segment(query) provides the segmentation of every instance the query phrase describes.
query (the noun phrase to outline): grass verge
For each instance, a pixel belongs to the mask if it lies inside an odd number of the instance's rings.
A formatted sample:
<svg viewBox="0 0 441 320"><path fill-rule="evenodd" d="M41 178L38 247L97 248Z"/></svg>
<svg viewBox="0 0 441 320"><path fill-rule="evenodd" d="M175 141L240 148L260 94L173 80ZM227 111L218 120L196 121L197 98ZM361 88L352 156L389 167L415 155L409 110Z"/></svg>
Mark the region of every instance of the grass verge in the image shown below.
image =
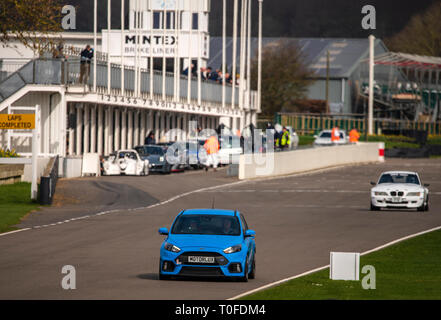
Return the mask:
<svg viewBox="0 0 441 320"><path fill-rule="evenodd" d="M377 135L373 135L368 137L368 142L385 142L385 149L400 148L420 148L419 144L415 143L415 140L411 138L403 136L393 136ZM308 145L312 145L315 140L313 136L307 135L299 136L299 145L301 146ZM441 145L441 136L429 136L427 143L431 145ZM360 142L365 142L365 137L363 134L360 138Z"/></svg>
<svg viewBox="0 0 441 320"><path fill-rule="evenodd" d="M361 279L366 275L360 274L360 281L337 281L329 279L329 269L324 270L299 278L290 281L279 286L244 297L243 300L327 300L331 299L344 300L420 300L424 299L431 300L441 300L441 230L407 240L368 255L361 257L360 271L364 265L373 265L376 270L376 290L363 290Z"/></svg>
<svg viewBox="0 0 441 320"><path fill-rule="evenodd" d="M23 217L30 212L37 209L40 205L37 203L30 200L31 184L22 182L10 185L0 185L0 233L16 230L18 228L12 227L17 224L18 224Z"/></svg>
<svg viewBox="0 0 441 320"><path fill-rule="evenodd" d="M299 146L312 145L315 139L314 136L302 135L300 135L299 138Z"/></svg>

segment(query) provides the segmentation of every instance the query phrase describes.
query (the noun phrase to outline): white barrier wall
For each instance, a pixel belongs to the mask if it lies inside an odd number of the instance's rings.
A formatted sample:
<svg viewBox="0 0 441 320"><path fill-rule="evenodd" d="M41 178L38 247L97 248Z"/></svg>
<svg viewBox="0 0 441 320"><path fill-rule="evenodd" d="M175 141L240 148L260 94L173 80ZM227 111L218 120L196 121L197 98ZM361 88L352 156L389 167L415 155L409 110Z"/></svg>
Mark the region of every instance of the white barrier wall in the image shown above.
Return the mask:
<svg viewBox="0 0 441 320"><path fill-rule="evenodd" d="M46 168L50 160L50 157L39 157L37 163L37 178L38 184L42 175L43 175ZM24 168L24 173L22 177L22 182L27 182L31 183L32 181L32 164L26 164Z"/></svg>
<svg viewBox="0 0 441 320"><path fill-rule="evenodd" d="M358 143L360 144L326 147L320 147L308 149L304 149L287 152L278 152L269 154L259 155L246 154L240 156L239 169L239 180L279 176L338 166L381 161L379 149L384 148L380 143Z"/></svg>

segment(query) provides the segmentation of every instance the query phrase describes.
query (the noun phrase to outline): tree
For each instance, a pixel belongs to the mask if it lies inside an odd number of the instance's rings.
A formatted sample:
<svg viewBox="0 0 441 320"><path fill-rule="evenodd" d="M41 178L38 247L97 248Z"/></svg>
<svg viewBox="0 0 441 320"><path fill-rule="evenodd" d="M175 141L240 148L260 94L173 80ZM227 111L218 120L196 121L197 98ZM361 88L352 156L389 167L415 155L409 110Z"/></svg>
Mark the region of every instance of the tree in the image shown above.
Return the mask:
<svg viewBox="0 0 441 320"><path fill-rule="evenodd" d="M55 46L55 44L61 42L53 34L62 30L61 25L61 7L60 0L0 0L0 41L5 45L9 45L14 38L27 47L32 49L36 54L40 54Z"/></svg>
<svg viewBox="0 0 441 320"><path fill-rule="evenodd" d="M308 67L305 58L296 41L292 40L282 40L269 44L263 48L262 57L262 113L266 116L272 116L283 109L286 110L292 110L296 100L304 99L309 85L313 82L314 73ZM257 60L255 57L252 64L252 78L253 88L257 89Z"/></svg>
<svg viewBox="0 0 441 320"><path fill-rule="evenodd" d="M390 50L414 54L432 56L441 56L441 2L436 2L423 13L413 16L405 28L400 32L391 38L386 40L386 43Z"/></svg>

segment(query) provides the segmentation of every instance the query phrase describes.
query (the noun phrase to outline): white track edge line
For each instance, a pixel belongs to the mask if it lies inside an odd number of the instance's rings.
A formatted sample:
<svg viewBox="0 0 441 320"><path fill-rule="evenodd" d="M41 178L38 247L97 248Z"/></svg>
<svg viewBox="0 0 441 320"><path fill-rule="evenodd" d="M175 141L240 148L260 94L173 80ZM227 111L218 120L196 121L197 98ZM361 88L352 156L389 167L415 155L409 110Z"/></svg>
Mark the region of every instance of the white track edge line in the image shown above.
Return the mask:
<svg viewBox="0 0 441 320"><path fill-rule="evenodd" d="M365 162L363 163L354 163L317 169L308 171L295 173L288 175L283 176L267 177L246 180L242 180L224 184L219 185L186 192L175 196L163 201L144 207L135 208L127 209L121 209L109 210L79 217L73 218L66 220L49 224L20 229L20 231L26 231L36 229L40 229L54 226L67 223L78 220L83 220L88 218L101 216L122 211L136 211L140 210L149 209L169 203L181 198L195 193L218 189L246 183L252 183L261 181L265 181L278 180L301 176L320 173L344 168L347 167L352 167L377 163L378 162ZM0 236L4 236L16 232L8 232L6 233L0 233Z"/></svg>
<svg viewBox="0 0 441 320"><path fill-rule="evenodd" d="M20 229L4 233L0 233L0 237L3 236L4 236L20 232L30 230L30 228L23 228L25 229Z"/></svg>
<svg viewBox="0 0 441 320"><path fill-rule="evenodd" d="M350 166L355 166L371 164L372 163L363 163L361 164L346 164L344 165L318 169L304 172L296 173L284 176L266 177L259 178L250 180L242 180L230 183L198 189L174 196L166 200L144 207L135 208L127 209L121 209L109 210L89 215L77 217L62 221L44 225L35 226L17 230L12 232L0 233L0 236L4 236L19 232L20 231L27 231L35 229L40 229L63 224L79 220L87 219L92 217L96 217L118 212L125 211L134 211L145 210L149 209L169 203L192 194L212 190L248 183L252 183L262 181L267 181L285 179L300 176L320 173L334 170L339 169Z"/></svg>
<svg viewBox="0 0 441 320"><path fill-rule="evenodd" d="M297 278L305 276L325 269L330 267L330 265L326 265L303 273L268 284L246 292L236 296L232 298L226 300L236 300L254 293L270 288ZM359 255L363 256L372 253L393 245L406 240L435 231L441 230L441 226L439 226L434 228L403 237L380 246L370 250L364 252Z"/></svg>

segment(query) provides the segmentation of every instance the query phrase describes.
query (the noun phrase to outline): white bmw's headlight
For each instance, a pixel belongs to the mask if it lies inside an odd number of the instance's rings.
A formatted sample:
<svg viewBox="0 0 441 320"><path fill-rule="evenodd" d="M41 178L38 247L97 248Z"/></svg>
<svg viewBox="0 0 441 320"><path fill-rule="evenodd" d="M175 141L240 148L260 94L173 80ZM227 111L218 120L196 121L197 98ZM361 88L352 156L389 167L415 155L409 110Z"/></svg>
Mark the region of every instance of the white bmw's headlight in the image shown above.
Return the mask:
<svg viewBox="0 0 441 320"><path fill-rule="evenodd" d="M410 192L406 195L409 197L417 197L421 196L421 192Z"/></svg>
<svg viewBox="0 0 441 320"><path fill-rule="evenodd" d="M224 253L229 254L233 253L240 252L242 248L241 245L236 245L231 247L224 249L226 250L223 250Z"/></svg>
<svg viewBox="0 0 441 320"><path fill-rule="evenodd" d="M387 196L387 193L385 192L377 191L373 193L375 194L373 195L378 196Z"/></svg>
<svg viewBox="0 0 441 320"><path fill-rule="evenodd" d="M180 248L174 245L169 243L165 243L164 248L168 251L170 251L176 253L180 252L181 250Z"/></svg>
<svg viewBox="0 0 441 320"><path fill-rule="evenodd" d="M160 162L164 162L164 157L161 157L159 158Z"/></svg>

